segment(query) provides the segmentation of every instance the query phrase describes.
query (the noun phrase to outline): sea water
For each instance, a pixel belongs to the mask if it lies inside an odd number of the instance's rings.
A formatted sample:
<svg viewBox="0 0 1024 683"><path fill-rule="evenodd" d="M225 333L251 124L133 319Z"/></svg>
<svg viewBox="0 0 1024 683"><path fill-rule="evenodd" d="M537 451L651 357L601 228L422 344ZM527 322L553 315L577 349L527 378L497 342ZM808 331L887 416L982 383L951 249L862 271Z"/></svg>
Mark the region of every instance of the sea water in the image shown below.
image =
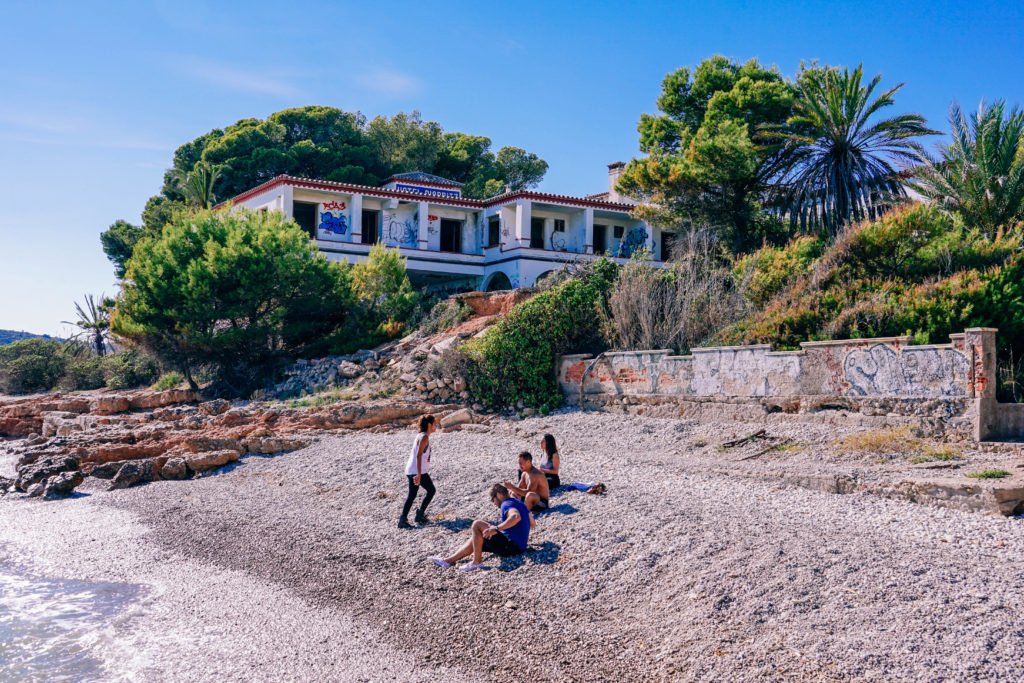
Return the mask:
<svg viewBox="0 0 1024 683"><path fill-rule="evenodd" d="M0 681L73 681L122 680L131 675L126 672L136 668L130 660L133 655L118 645L117 631L137 614L148 588L137 584L86 581L72 578L39 576L12 562L3 560L0 553Z"/></svg>

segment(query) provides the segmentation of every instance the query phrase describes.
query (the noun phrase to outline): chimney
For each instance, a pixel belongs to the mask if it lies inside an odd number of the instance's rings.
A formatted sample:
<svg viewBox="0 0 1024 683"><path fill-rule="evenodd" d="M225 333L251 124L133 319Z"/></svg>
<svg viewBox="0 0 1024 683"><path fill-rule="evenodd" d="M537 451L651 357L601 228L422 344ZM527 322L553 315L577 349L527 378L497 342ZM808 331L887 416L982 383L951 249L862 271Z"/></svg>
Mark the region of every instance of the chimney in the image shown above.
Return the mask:
<svg viewBox="0 0 1024 683"><path fill-rule="evenodd" d="M622 201L616 189L617 183L624 170L626 164L620 160L608 165L609 180L608 191L608 200L615 202Z"/></svg>

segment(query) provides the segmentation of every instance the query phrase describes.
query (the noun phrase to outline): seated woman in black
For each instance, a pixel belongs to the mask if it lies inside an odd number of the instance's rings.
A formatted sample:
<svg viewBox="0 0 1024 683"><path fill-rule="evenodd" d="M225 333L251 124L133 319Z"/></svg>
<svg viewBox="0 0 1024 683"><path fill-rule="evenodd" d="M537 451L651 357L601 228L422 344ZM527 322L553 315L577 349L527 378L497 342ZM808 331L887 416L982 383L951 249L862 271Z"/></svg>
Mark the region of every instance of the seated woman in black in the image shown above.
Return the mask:
<svg viewBox="0 0 1024 683"><path fill-rule="evenodd" d="M548 482L549 489L554 489L560 486L560 479L559 475L560 465L560 458L554 436L550 434L544 434L541 442L541 446L544 456L542 462L538 465L538 469L543 472Z"/></svg>

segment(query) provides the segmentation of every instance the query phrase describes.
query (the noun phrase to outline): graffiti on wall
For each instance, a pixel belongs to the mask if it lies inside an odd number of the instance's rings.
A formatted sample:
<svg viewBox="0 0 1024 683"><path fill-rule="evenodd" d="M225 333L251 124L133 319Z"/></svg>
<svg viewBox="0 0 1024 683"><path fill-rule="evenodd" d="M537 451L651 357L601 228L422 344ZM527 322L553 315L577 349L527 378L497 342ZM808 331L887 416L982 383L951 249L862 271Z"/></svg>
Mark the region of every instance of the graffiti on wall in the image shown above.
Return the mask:
<svg viewBox="0 0 1024 683"><path fill-rule="evenodd" d="M622 240L619 245L618 255L624 257L630 257L636 252L644 248L646 244L647 236L646 230L642 227L636 227L631 230Z"/></svg>
<svg viewBox="0 0 1024 683"><path fill-rule="evenodd" d="M849 385L848 394L856 396L900 396L911 397L934 396L966 396L966 381L968 362L963 354L953 349L907 347L900 352L885 344L876 344L868 348L851 351L846 357L843 364L845 378Z"/></svg>
<svg viewBox="0 0 1024 683"><path fill-rule="evenodd" d="M319 229L325 232L342 235L347 232L348 226L344 215L338 215L328 212L320 212L320 218Z"/></svg>
<svg viewBox="0 0 1024 683"><path fill-rule="evenodd" d="M552 250L561 251L566 251L566 240L564 232L553 231L550 240L550 245Z"/></svg>
<svg viewBox="0 0 1024 683"><path fill-rule="evenodd" d="M384 216L384 236L386 240L398 246L410 247L414 247L418 246L418 227L415 217L403 219L396 213L386 213Z"/></svg>

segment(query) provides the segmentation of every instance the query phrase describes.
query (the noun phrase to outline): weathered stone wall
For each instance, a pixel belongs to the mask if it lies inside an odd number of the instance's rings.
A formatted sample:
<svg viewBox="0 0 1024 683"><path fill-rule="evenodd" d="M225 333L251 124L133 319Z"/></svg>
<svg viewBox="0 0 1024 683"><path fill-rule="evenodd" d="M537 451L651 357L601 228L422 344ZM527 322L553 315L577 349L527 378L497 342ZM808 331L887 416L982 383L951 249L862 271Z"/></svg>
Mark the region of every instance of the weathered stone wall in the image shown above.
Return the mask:
<svg viewBox="0 0 1024 683"><path fill-rule="evenodd" d="M637 412L685 415L693 419L780 420L824 421L870 425L915 424L933 433L955 432L976 439L1024 436L1024 408L995 403L995 329L975 328L952 336L949 344L913 345L910 337L804 342L800 351L775 352L767 345L697 348L689 356L676 356L665 350L607 353L595 360L587 354L561 357L558 378L566 397L578 400L582 378L585 400L594 405L638 406Z"/></svg>

